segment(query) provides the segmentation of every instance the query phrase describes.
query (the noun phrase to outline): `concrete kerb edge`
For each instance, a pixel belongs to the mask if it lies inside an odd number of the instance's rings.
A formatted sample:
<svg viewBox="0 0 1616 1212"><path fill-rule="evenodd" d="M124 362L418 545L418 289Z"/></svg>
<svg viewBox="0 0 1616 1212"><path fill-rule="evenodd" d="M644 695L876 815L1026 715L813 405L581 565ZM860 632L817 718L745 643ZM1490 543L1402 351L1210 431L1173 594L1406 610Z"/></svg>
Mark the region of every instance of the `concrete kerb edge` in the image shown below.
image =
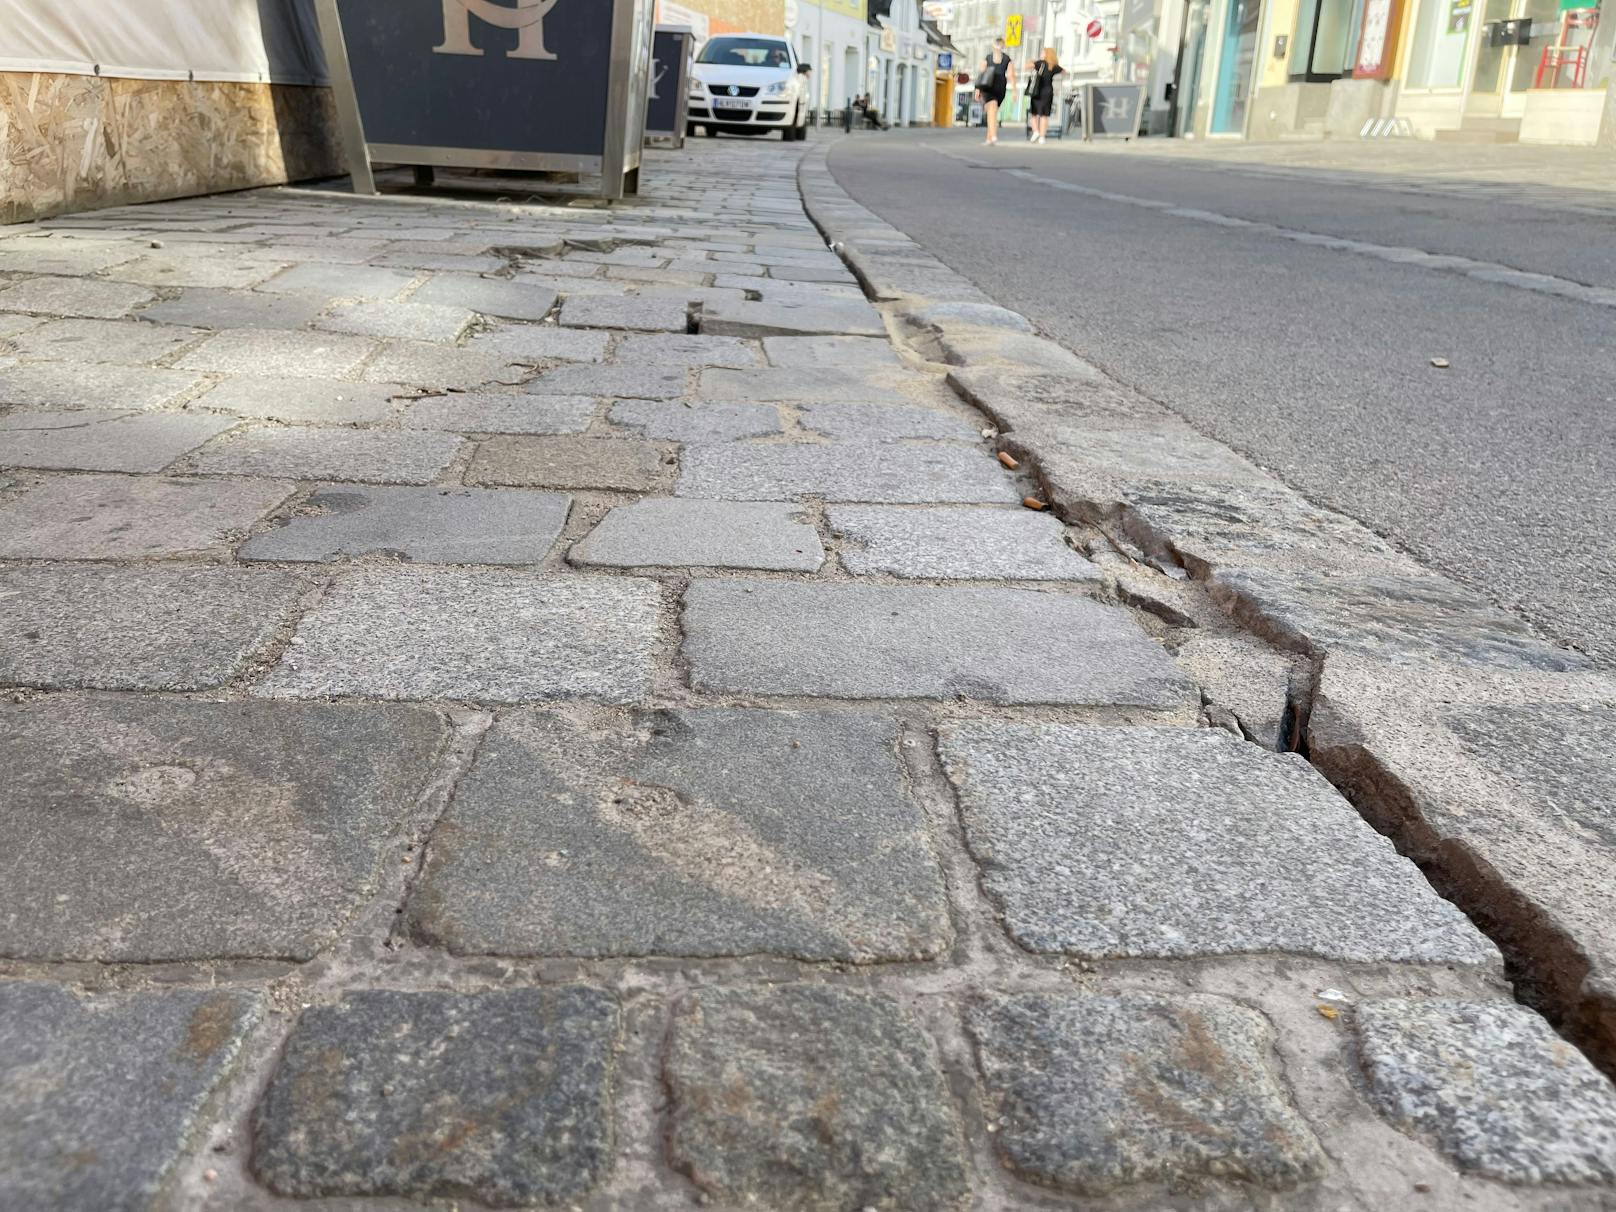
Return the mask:
<svg viewBox="0 0 1616 1212"><path fill-rule="evenodd" d="M926 314L938 304L982 301L982 291L846 194L828 168L829 145L820 145L801 157L796 171L804 209L831 249L844 260L872 301L888 313L894 327L925 357L959 368L947 376L950 387L1000 429L999 448L1025 462L1057 516L1097 527L1125 554L1148 561L1133 537L1150 528L1134 519L1127 494L1101 472L1082 484L1066 481L1057 468L1058 435L1031 420L1018 426L1015 409L968 388L962 372L977 370L1011 373L1029 368L999 351L1007 343L1038 353L1031 340L1046 348L1051 371L1065 363L1075 386L1106 381L1102 372L1054 343L1024 332L1008 343L1004 326L938 322ZM1357 764L1331 760L1314 764L1372 823L1420 866L1437 890L1467 914L1503 950L1520 998L1543 1013L1607 1075L1616 1076L1616 1007L1574 940L1544 925L1552 915L1534 899L1534 889L1507 883L1479 853L1432 822L1435 808L1365 741ZM1305 657L1314 670L1298 708L1297 746L1309 760L1310 718L1329 647L1249 601L1235 623ZM1330 714L1328 747L1337 748L1342 726L1354 731L1350 712L1337 703ZM1215 570L1197 561L1178 559L1181 570L1204 584ZM1170 444L1172 430L1154 430ZM1232 461L1243 461L1234 450L1223 447ZM1264 476L1271 485L1290 492L1280 481ZM1221 445L1202 438L1203 450ZM1215 595L1227 613L1226 595Z"/></svg>

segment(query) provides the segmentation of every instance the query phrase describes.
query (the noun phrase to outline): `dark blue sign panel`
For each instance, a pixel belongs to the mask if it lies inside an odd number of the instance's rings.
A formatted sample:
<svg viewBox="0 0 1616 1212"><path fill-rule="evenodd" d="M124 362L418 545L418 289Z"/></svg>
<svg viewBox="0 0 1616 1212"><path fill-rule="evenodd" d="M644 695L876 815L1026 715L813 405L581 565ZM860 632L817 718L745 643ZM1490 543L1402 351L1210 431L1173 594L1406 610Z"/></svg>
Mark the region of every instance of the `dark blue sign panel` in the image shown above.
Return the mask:
<svg viewBox="0 0 1616 1212"><path fill-rule="evenodd" d="M561 155L601 156L606 148L615 3L610 0L336 0L366 143Z"/></svg>
<svg viewBox="0 0 1616 1212"><path fill-rule="evenodd" d="M682 133L679 118L680 101L687 88L688 57L691 35L687 32L659 28L654 35L646 126L647 133L667 134Z"/></svg>

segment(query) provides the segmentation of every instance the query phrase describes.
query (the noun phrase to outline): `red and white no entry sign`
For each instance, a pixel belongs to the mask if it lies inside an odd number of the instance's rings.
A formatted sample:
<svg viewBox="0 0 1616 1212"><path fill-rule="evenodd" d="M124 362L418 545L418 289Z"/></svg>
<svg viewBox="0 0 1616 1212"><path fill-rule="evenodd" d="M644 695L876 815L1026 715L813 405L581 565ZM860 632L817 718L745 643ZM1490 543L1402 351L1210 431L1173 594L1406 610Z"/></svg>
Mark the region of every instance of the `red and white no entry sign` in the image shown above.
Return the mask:
<svg viewBox="0 0 1616 1212"><path fill-rule="evenodd" d="M1088 24L1086 28L1087 36L1091 39L1098 39L1101 35L1103 31L1103 27L1101 21L1097 19L1093 19Z"/></svg>

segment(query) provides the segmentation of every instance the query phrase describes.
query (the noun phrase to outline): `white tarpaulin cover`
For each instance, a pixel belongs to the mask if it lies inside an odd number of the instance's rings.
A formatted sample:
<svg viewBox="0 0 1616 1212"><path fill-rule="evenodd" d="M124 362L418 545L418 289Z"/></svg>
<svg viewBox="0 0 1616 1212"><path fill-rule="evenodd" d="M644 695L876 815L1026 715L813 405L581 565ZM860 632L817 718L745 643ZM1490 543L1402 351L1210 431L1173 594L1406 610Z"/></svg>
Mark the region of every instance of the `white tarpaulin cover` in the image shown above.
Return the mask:
<svg viewBox="0 0 1616 1212"><path fill-rule="evenodd" d="M47 72L155 79L185 79L313 84L328 83L312 0L0 0L0 71Z"/></svg>

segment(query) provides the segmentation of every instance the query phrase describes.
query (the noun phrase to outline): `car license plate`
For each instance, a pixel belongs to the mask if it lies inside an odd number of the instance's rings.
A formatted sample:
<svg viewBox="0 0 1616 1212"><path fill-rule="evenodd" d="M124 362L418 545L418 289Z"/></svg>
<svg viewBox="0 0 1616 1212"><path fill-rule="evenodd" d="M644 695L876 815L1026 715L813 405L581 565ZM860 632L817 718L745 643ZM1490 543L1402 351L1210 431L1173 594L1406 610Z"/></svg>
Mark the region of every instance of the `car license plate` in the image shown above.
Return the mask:
<svg viewBox="0 0 1616 1212"><path fill-rule="evenodd" d="M749 110L752 104L748 99L725 98L714 98L716 107L721 109L742 110Z"/></svg>

